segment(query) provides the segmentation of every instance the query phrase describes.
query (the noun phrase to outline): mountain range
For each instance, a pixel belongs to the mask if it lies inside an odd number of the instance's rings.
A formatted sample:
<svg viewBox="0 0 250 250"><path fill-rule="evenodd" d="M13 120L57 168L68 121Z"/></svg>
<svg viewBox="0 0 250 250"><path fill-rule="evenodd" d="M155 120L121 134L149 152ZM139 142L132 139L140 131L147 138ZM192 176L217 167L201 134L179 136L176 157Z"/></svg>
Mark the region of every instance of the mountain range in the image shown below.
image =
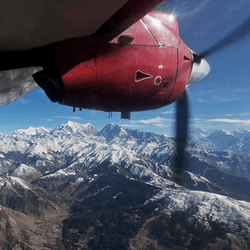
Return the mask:
<svg viewBox="0 0 250 250"><path fill-rule="evenodd" d="M0 240L3 249L142 249L250 249L250 157L250 131L244 130L228 132L224 130L205 131L200 129L190 133L189 143L186 153L186 168L177 179L172 163L175 150L175 142L173 138L148 132L128 129L115 124L108 124L101 131L97 131L91 124L81 124L70 121L56 129L40 128L19 129L10 135L0 134Z"/></svg>

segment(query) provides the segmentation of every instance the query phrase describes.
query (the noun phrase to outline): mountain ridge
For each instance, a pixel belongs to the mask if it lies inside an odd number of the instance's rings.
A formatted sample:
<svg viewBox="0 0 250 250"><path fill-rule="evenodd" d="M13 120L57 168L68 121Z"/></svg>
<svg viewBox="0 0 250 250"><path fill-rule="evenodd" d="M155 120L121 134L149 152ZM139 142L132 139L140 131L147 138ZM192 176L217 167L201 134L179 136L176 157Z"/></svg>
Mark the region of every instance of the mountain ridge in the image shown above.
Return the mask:
<svg viewBox="0 0 250 250"><path fill-rule="evenodd" d="M12 134L0 136L0 205L25 215L34 217L38 227L41 220L51 214L51 223L58 223L58 233L54 234L49 230L50 237L48 243L41 243L41 249L46 249L46 244L62 250L62 244L65 249L119 249L180 249L218 249L221 244L231 248L236 245L243 249L250 244L250 237L247 233L250 229L250 183L246 177L250 176L249 164L250 158L248 154L238 155L232 151L235 144L227 143L228 149L221 151L216 151L218 135L228 138L238 138L246 146L248 142L248 131L229 133L225 131L197 131L195 141L190 142L186 154L190 168L183 171L181 179L177 181L171 163L175 149L174 139L163 135L124 128L115 124L108 124L101 131L97 131L91 124L84 125L73 122L69 122L55 129L31 128L16 131ZM13 242L24 249L29 249L36 246L32 243L34 235L28 231L16 234L21 227L17 227L9 220L3 221L4 228L11 224L16 231L7 231L13 237ZM16 225L23 225L22 215ZM203 148L199 145L205 141ZM46 226L40 231L45 232ZM55 213L62 216L58 218ZM3 216L8 216L4 211Z"/></svg>

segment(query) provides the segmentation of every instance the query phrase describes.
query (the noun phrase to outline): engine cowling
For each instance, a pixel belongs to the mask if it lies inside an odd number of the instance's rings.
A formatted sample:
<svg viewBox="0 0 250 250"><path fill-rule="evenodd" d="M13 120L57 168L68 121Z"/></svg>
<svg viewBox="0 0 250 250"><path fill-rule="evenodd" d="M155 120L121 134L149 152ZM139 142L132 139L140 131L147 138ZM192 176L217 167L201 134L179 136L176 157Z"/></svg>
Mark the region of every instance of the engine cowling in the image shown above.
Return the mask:
<svg viewBox="0 0 250 250"><path fill-rule="evenodd" d="M152 12L140 20L127 30L107 44L89 43L80 43L78 39L74 46L67 40L67 47L70 44L71 54L67 51L67 57L62 60L68 59L77 64L72 67L71 62L69 70L62 66L66 64L56 56L55 61L59 74L53 75L45 71L34 74L34 78L39 85L44 89L49 98L62 104L76 107L109 111L120 111L125 112L155 109L166 105L174 101L181 96L185 89L192 65L192 57L188 48L179 38L177 21L165 13ZM59 51L63 51L63 45L54 50L56 51L55 55L60 55ZM96 53L96 49L102 48L101 52ZM89 48L91 48L93 56L89 59L91 52Z"/></svg>

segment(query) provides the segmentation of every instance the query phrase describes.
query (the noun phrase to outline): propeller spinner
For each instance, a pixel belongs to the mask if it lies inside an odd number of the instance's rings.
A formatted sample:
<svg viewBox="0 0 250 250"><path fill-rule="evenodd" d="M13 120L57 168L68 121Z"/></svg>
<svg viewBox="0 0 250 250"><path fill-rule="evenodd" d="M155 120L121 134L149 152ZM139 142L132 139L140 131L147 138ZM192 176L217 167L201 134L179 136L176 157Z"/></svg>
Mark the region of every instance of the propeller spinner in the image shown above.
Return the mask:
<svg viewBox="0 0 250 250"><path fill-rule="evenodd" d="M207 61L203 58L200 58L200 56L191 50L191 51L193 58L192 68L191 73L189 77L189 79L187 83L188 85L199 81L206 77L209 74L210 70L210 66Z"/></svg>

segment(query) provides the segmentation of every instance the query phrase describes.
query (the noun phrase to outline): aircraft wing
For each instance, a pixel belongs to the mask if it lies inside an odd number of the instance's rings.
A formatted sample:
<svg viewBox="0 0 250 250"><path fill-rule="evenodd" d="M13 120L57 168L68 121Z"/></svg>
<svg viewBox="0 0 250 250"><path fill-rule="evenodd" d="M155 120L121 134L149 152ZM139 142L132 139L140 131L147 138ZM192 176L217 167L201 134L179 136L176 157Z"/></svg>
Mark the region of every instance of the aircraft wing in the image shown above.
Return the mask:
<svg viewBox="0 0 250 250"><path fill-rule="evenodd" d="M37 87L31 76L40 69L36 67L19 69L16 69L15 58L16 54L20 62L20 52L21 54L21 60L25 61L25 55L35 49L64 40L77 37L83 37L95 41L103 41L108 42L121 33L145 15L151 10L161 4L165 0L66 0L27 0L23 1L17 0L4 0L0 2L0 57L2 60L0 70L11 69L7 71L0 71L0 105L7 104L14 101L23 95Z"/></svg>
<svg viewBox="0 0 250 250"><path fill-rule="evenodd" d="M36 73L36 72L41 70L41 68L39 67L29 67L31 68L18 69L3 71L0 72L0 105L8 104L18 99L27 93L33 90L39 86L33 81L32 74Z"/></svg>

